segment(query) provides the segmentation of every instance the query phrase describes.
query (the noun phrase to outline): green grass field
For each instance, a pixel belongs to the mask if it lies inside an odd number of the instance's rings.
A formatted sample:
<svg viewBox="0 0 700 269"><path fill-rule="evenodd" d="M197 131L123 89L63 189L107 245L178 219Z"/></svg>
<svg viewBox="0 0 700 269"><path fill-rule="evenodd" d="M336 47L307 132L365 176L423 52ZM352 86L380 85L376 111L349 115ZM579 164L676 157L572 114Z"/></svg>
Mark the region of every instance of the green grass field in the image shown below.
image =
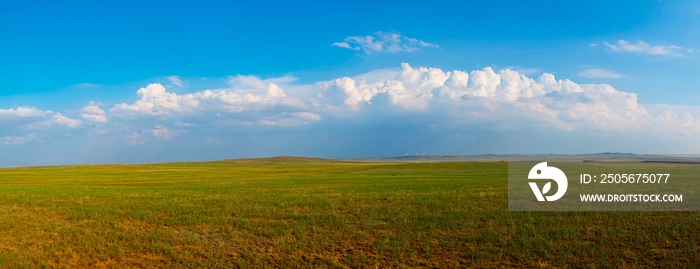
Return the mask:
<svg viewBox="0 0 700 269"><path fill-rule="evenodd" d="M22 268L51 267L125 268L130 267L310 268L465 267L592 267L694 267L700 264L700 212L509 212L507 202L507 163L346 163L307 159L279 158L265 160L243 160L226 162L80 166L0 169L0 267Z"/></svg>

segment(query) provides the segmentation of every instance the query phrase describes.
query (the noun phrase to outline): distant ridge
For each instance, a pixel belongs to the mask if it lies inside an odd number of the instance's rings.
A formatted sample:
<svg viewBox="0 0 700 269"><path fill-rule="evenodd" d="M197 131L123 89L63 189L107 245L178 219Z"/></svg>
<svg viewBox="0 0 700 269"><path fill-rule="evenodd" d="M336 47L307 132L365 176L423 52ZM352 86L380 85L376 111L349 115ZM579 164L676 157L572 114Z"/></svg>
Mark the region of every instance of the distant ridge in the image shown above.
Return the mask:
<svg viewBox="0 0 700 269"><path fill-rule="evenodd" d="M218 162L241 163L258 163L262 164L277 163L335 163L344 162L339 160L319 158L309 157L285 156L275 156L277 157L257 158L251 158L231 159L227 159L218 161Z"/></svg>
<svg viewBox="0 0 700 269"><path fill-rule="evenodd" d="M464 155L414 155L390 157L360 158L346 159L359 162L495 162L516 161L546 159L569 162L654 162L677 163L691 164L700 163L700 155L678 155L646 154L641 154L618 152L603 152L599 153L571 154L490 154Z"/></svg>
<svg viewBox="0 0 700 269"><path fill-rule="evenodd" d="M598 153L572 154L491 154L459 155L418 155L352 158L341 158L335 159L311 157L289 156L285 155L272 157L227 159L208 161L182 161L150 163L86 163L55 165L44 165L4 167L0 165L0 169L52 167L69 166L106 166L139 165L174 163L190 163L205 162L256 165L292 164L296 163L301 164L306 163L310 164L337 163L425 163L452 162L500 162L542 160L553 160L567 162L632 162L655 163L696 164L700 164L700 154L680 154L676 155L654 154L641 154L617 152L602 152Z"/></svg>
<svg viewBox="0 0 700 269"><path fill-rule="evenodd" d="M700 164L700 161L681 161L663 160L644 160L643 163L661 163L680 164Z"/></svg>
<svg viewBox="0 0 700 269"><path fill-rule="evenodd" d="M673 156L654 154L641 154L614 152L600 152L602 153L579 154L491 154L469 155L431 155L409 156L383 157L365 158L331 159L311 157L287 156L281 156L261 158L247 158L219 160L218 162L249 164L301 163L333 163L356 162L391 162L402 163L409 162L413 163L418 162L502 162L545 158L546 159L558 158L560 161L575 162L646 162L696 164L700 163L700 156Z"/></svg>

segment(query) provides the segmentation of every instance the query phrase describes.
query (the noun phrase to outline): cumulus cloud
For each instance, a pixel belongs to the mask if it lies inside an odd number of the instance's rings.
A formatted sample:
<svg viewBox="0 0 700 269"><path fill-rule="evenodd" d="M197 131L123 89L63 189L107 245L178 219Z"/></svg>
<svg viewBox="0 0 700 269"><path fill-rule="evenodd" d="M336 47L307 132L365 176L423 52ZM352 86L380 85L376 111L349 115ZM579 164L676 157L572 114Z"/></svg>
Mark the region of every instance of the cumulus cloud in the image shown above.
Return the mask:
<svg viewBox="0 0 700 269"><path fill-rule="evenodd" d="M413 68L408 63L402 63L401 71L396 74L395 78L368 82L365 78L358 81L352 78L346 77L335 80L335 85L346 94L345 104L356 111L362 103L370 104L372 99L379 94L386 94L392 104L411 110L425 110L434 99L435 94L438 93L443 97L455 100L471 97L481 97L494 98L508 102L512 102L521 97L530 97L544 95L544 85L539 84L519 72L508 69L501 70L497 73L490 67L469 72L457 70L445 72L438 68L427 68L423 67ZM554 82L553 88L561 83Z"/></svg>
<svg viewBox="0 0 700 269"><path fill-rule="evenodd" d="M229 84L231 84L233 88L216 90L207 90L195 93L193 98L208 102L212 106L222 107L229 111L238 111L267 109L277 106L302 107L306 105L297 98L287 96L283 88L274 82L276 79L268 80L263 80L254 76L236 76L229 80ZM291 78L282 78L276 80L283 83L290 82Z"/></svg>
<svg viewBox="0 0 700 269"><path fill-rule="evenodd" d="M396 72L394 78L373 80L365 76L359 76L354 78L346 77L334 80L334 86L346 96L344 104L352 110L358 111L364 106L373 105L372 101L379 95L387 96L388 104L410 111L428 111L448 108L465 117L481 118L503 122L524 120L549 126L572 130L579 128L595 128L603 130L623 130L633 128L645 128L663 132L672 129L700 133L700 122L688 114L679 114L668 110L654 116L638 103L636 94L619 91L607 84L578 84L567 79L557 80L552 74L544 73L536 79L530 78L517 71L506 69L495 71L489 67L469 72L456 70L452 71L444 71L438 68L412 67L404 62L400 71Z"/></svg>
<svg viewBox="0 0 700 269"><path fill-rule="evenodd" d="M81 120L73 119L70 118L65 116L60 113L57 113L53 115L51 120L49 122L67 126L71 128L74 128L79 126L83 123Z"/></svg>
<svg viewBox="0 0 700 269"><path fill-rule="evenodd" d="M536 126L568 132L577 130L610 131L639 130L659 134L700 134L700 120L696 118L700 108L689 109L681 107L640 104L636 94L617 90L608 84L581 84L546 73L531 75L508 68L496 70L490 67L474 70L445 70L434 67L415 67L403 62L398 68L375 70L362 74L313 83L300 83L293 77L262 79L255 76L237 76L226 78L223 87L188 93L186 87L178 88L178 93L170 91L158 82L136 90L134 101L117 104L107 111L101 109L99 103L91 102L78 111L82 120L71 118L71 112L61 113L29 107L0 109L0 122L4 127L1 134L5 144L19 144L41 137L52 128L66 132L74 129L76 134L85 128L103 128L98 132L83 132L93 134L115 134L133 145L143 145L155 139L182 139L199 135L200 141L207 137L221 141L226 138L209 132L214 129L231 131L246 128L261 130L332 124L348 119L358 124L379 119L392 123L409 124L407 118L429 118L432 123L467 127L474 122L480 122L495 128L518 126ZM580 73L585 77L616 77L612 71L591 69ZM34 137L25 137L27 133L35 133ZM104 124L84 124L84 121Z"/></svg>
<svg viewBox="0 0 700 269"><path fill-rule="evenodd" d="M661 45L653 46L646 43L642 41L639 41L635 44L631 42L620 39L616 44L611 44L607 42L602 43L615 52L637 53L644 54L652 55L671 56L681 56L680 51L682 47L674 45Z"/></svg>
<svg viewBox="0 0 700 269"><path fill-rule="evenodd" d="M269 81L264 81L254 76L238 76L231 79L229 83L237 85L235 88L207 90L199 92L179 95L173 92L168 92L164 86L158 83L150 84L146 87L139 89L136 93L142 97L132 104L121 103L114 106L109 112L122 116L130 114L158 116L168 115L174 113L193 112L206 110L219 109L234 112L239 112L247 110L263 109L278 106L303 107L304 103L297 98L288 97L281 86Z"/></svg>
<svg viewBox="0 0 700 269"><path fill-rule="evenodd" d="M378 94L383 93L387 95L392 103L408 109L424 109L427 105L427 101L433 97L432 90L438 86L443 85L450 77L449 72L447 74L436 68L422 68L415 69L406 63L402 63L402 71L398 73L394 79L383 80L368 82L364 79L358 81L352 78L346 77L335 80L335 85L344 92L347 96L344 103L353 109L357 110L362 102L369 104L372 99ZM463 74L459 74L449 83L456 84L464 83L468 75Z"/></svg>
<svg viewBox="0 0 700 269"><path fill-rule="evenodd" d="M125 103L121 103L114 106L111 110L118 113L121 112L130 112L147 114L152 115L158 115L169 114L174 111L181 111L190 110L197 107L199 103L195 98L193 94L179 95L171 92L167 92L165 87L158 83L153 83L144 88L140 88L136 93L141 96L141 99L130 105Z"/></svg>
<svg viewBox="0 0 700 269"><path fill-rule="evenodd" d="M620 78L623 76L622 75L612 70L597 68L595 69L589 69L581 71L578 75L582 77L591 78Z"/></svg>
<svg viewBox="0 0 700 269"><path fill-rule="evenodd" d="M336 42L332 44L334 46L347 49L356 50L361 50L366 53L381 52L388 52L392 53L401 52L411 52L420 50L422 48L435 48L439 47L438 45L413 38L405 37L398 33L393 33L378 31L374 35L360 36L348 36L341 42Z"/></svg>
<svg viewBox="0 0 700 269"><path fill-rule="evenodd" d="M81 110L81 117L86 120L96 122L106 122L107 120L105 113L105 111L99 108L98 104L93 101L89 103L82 109Z"/></svg>

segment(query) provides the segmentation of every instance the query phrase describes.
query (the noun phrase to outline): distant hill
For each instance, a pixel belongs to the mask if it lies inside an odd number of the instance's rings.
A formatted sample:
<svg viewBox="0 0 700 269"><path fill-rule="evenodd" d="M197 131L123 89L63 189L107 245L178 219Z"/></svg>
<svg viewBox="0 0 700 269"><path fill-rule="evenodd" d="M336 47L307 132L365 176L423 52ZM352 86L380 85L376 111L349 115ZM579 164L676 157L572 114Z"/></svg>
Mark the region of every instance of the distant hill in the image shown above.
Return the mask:
<svg viewBox="0 0 700 269"><path fill-rule="evenodd" d="M389 157L361 158L343 159L330 159L309 157L287 156L281 156L265 158L248 158L220 160L219 162L247 164L302 163L332 163L355 162L383 162L406 163L417 163L426 162L430 163L439 162L500 162L533 160L531 159L553 160L569 162L652 162L675 163L693 164L700 163L700 156L673 156L653 154L640 154L608 152L601 153L581 154L493 154L471 155L441 155L411 156Z"/></svg>
<svg viewBox="0 0 700 269"><path fill-rule="evenodd" d="M261 164L284 163L338 163L343 161L339 160L319 158L308 157L286 156L275 156L277 157L261 158L251 158L231 159L221 160L217 162L237 163L256 164Z"/></svg>
<svg viewBox="0 0 700 269"><path fill-rule="evenodd" d="M346 159L359 162L496 162L519 161L538 159L545 160L553 160L571 162L656 162L692 164L700 162L700 156L692 155L679 155L641 154L613 152L604 152L600 153L580 154L492 154L470 155L434 155L412 156L387 157Z"/></svg>

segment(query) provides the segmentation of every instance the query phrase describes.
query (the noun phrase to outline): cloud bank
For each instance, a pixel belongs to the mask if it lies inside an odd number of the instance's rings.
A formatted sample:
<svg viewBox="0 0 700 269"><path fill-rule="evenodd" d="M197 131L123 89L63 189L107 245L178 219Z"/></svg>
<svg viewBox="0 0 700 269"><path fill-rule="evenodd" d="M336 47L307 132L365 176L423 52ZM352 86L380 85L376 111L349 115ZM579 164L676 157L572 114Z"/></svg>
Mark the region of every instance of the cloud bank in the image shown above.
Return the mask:
<svg viewBox="0 0 700 269"><path fill-rule="evenodd" d="M229 80L230 87L183 94L170 93L162 84L150 84L136 92L140 99L131 104L121 103L111 108L108 115L126 120L144 117L174 122L182 117L193 118L201 125L223 121L270 126L298 126L318 122L325 118L351 118L375 111L377 118L394 114L415 115L429 115L444 123L485 121L499 127L524 122L570 131L581 130L643 130L664 133L670 132L700 134L700 122L690 114L683 111L666 110L655 115L651 114L637 100L637 94L619 91L607 84L579 84L567 79L558 79L546 72L533 79L517 71L506 69L496 71L489 67L468 72L459 70L445 71L439 68L413 67L404 62L399 69L376 70L367 73L304 85L294 84L295 78L276 78L264 80L254 76L236 76ZM87 120L105 123L107 115L92 102L84 107L82 117ZM580 76L616 78L621 76L613 71L602 69L591 69L581 72ZM172 137L161 122L154 133L156 137ZM27 115L41 113L24 109L13 113ZM80 123L67 123L57 119L53 120L74 127ZM289 95L284 88L294 89Z"/></svg>
<svg viewBox="0 0 700 269"><path fill-rule="evenodd" d="M300 83L292 76L264 79L254 76L235 76L227 78L222 87L188 92L186 87L174 91L159 83L153 83L136 90L133 101L107 105L102 101L92 101L77 110L57 112L26 106L14 108L0 109L0 146L13 147L74 139L75 145L84 145L83 141L107 141L116 148L161 146L173 151L189 143L195 149L204 145L235 148L285 154L290 147L301 153L306 148L318 148L318 152L332 156L344 156L342 152L362 152L383 156L382 152L364 150L361 145L378 150L414 150L427 140L432 147L452 149L473 143L524 145L538 136L557 134L562 141L567 141L567 137L611 139L610 141L626 141L633 137L695 145L700 131L700 121L689 111L700 111L697 107L681 107L659 104L640 104L636 93L620 91L607 84L581 84L546 73L530 76L511 69L444 70L433 67L416 67L404 62L399 68L374 70L366 73L310 83ZM608 70L591 69L583 71L581 76L596 77L615 77L615 73ZM484 142L495 136L514 137L507 140ZM324 142L323 148L313 144ZM344 145L356 145L349 149Z"/></svg>
<svg viewBox="0 0 700 269"><path fill-rule="evenodd" d="M515 121L525 121L568 130L590 129L611 130L653 130L657 132L668 132L672 130L678 132L699 133L700 122L688 114L680 115L670 110L658 115L652 115L637 102L637 94L619 91L607 84L577 84L567 79L557 80L552 74L544 73L537 78L530 78L516 71L505 69L497 72L489 67L468 72L458 70L446 71L436 68L414 68L404 62L394 78L386 79L363 75L352 78L348 77L337 79L332 84L346 94L344 105L353 110L358 110L371 105L373 100L382 94L388 97L388 105L419 113L439 109L450 108L450 116L464 120L488 120L496 124L505 124Z"/></svg>

